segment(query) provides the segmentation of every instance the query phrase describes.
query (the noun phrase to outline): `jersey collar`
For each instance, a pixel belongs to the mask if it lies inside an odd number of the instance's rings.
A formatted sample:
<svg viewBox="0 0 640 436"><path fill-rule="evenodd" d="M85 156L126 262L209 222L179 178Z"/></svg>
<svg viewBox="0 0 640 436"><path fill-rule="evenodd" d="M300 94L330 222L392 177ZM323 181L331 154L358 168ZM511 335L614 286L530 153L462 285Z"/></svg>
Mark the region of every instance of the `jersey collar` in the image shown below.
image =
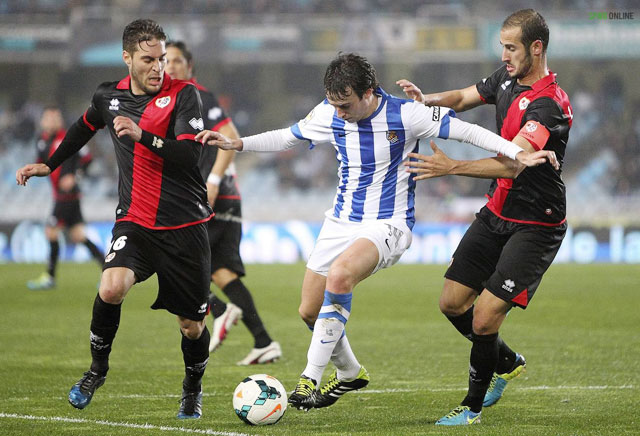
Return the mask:
<svg viewBox="0 0 640 436"><path fill-rule="evenodd" d="M543 89L556 82L556 74L549 70L549 74L546 76L540 79L531 85L531 88L535 91L539 91Z"/></svg>

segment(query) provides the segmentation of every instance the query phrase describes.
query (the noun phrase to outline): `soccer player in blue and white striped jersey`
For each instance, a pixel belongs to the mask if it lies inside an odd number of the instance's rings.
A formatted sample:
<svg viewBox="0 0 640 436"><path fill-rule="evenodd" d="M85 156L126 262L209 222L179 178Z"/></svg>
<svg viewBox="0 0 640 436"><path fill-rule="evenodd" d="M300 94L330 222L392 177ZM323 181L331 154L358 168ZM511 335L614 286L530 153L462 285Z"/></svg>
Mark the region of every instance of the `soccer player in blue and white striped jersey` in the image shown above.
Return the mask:
<svg viewBox="0 0 640 436"><path fill-rule="evenodd" d="M386 93L379 85L375 70L364 57L353 54L340 54L328 66L324 80L326 98L311 111L307 117L289 128L231 140L216 132L204 131L196 138L206 144L239 151L280 151L297 145L308 144L312 150L315 146L330 145L334 147L339 165L339 182L332 208L327 211L322 228L307 264L299 313L313 333L308 353L308 363L288 401L293 407L304 410L332 405L344 393L364 387L369 383L369 375L356 358L348 342L344 327L351 313L352 291L357 284L380 269L394 265L411 243L411 230L415 222L414 210L415 182L402 164L411 152L417 151L419 139L436 137L467 142L493 152L497 152L530 166L546 163L547 152L527 153L516 145L483 128L458 120L450 109L442 107L427 107L412 100L397 98ZM316 390L325 368L331 359L336 369L322 388Z"/></svg>

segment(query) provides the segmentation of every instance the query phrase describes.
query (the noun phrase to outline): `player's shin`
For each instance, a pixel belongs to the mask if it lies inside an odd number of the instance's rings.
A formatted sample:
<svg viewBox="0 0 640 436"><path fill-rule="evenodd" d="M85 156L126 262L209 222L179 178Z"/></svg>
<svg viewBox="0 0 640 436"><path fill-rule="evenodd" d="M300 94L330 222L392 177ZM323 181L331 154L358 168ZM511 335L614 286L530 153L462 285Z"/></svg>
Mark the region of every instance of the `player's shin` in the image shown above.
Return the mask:
<svg viewBox="0 0 640 436"><path fill-rule="evenodd" d="M337 343L332 354L331 359L337 370L338 379L345 380L351 380L357 377L361 366L351 348L345 331L341 339Z"/></svg>
<svg viewBox="0 0 640 436"><path fill-rule="evenodd" d="M57 265L59 254L59 244L58 240L53 240L55 241L50 241L50 248L48 268L47 271L51 278L55 277L55 273Z"/></svg>
<svg viewBox="0 0 640 436"><path fill-rule="evenodd" d="M471 340L472 332L473 314L474 308L474 304L466 311L460 315L454 316L446 315L447 318L458 331L467 339Z"/></svg>
<svg viewBox="0 0 640 436"><path fill-rule="evenodd" d="M112 346L119 324L121 312L121 304L110 304L103 301L98 293L94 301L93 314L91 324L90 338L92 359L91 370L100 375L105 375L109 369L109 365L108 361Z"/></svg>
<svg viewBox="0 0 640 436"><path fill-rule="evenodd" d="M210 334L206 326L198 339L192 340L182 334L181 348L183 353L183 358L185 366L185 377L183 381L183 390L190 392L199 392L201 389L201 381L205 371L208 362L209 354L208 348L210 339Z"/></svg>
<svg viewBox="0 0 640 436"><path fill-rule="evenodd" d="M461 404L463 406L468 406L472 411L477 413L481 411L484 398L494 372L498 363L499 350L498 345L498 334L480 335L473 333L472 338L473 345L471 351L469 373L469 389L467 395Z"/></svg>
<svg viewBox="0 0 640 436"><path fill-rule="evenodd" d="M319 383L323 372L331 357L338 342L343 336L345 325L350 314L352 294L335 294L326 290L322 307L315 323L311 343L308 352L308 363L303 374Z"/></svg>

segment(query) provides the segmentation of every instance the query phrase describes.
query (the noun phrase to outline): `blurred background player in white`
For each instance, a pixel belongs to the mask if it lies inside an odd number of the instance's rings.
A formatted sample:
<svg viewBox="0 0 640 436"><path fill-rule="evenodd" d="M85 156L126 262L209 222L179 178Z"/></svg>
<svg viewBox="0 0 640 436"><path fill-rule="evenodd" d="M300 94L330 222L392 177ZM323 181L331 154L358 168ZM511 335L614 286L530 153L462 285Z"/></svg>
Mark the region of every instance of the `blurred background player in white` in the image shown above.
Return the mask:
<svg viewBox="0 0 640 436"><path fill-rule="evenodd" d="M418 179L453 174L494 179L487 195L489 201L480 211L458 246L447 271L440 301L440 309L459 332L472 342L469 369L469 390L461 404L439 420L436 425L466 425L479 423L482 408L494 405L501 397L508 381L516 377L524 370L526 363L522 355L513 351L499 335L499 329L510 309L514 306L526 309L560 247L567 228L565 188L559 167L544 165L534 168L525 168L501 157L470 161L454 161L434 147L434 156L415 155L423 162L411 164ZM567 94L559 87L555 74L547 68L546 51L549 40L549 30L543 17L531 8L515 12L504 20L500 34L503 66L475 85L462 89L425 95L412 83L403 79L398 82L409 96L427 105L444 104L462 111L487 103L496 105L497 129L505 139L512 140L526 150L549 150L555 152L561 165L564 157L572 120L572 111Z"/></svg>
<svg viewBox="0 0 640 436"><path fill-rule="evenodd" d="M230 302L226 303L211 292L209 298L211 313L214 319L209 349L211 353L221 345L231 327L241 318L254 339L254 347L245 358L239 361L237 365L247 365L273 362L282 356L281 345L270 337L256 309L252 295L241 280L245 273L244 265L240 256L240 242L242 234L241 196L237 186L235 166L233 160L236 152L229 150L220 150L215 147L204 147L198 165L206 183L208 200L215 214L208 224L209 243L211 250L211 278L215 285L226 294ZM238 132L232 120L220 106L216 96L210 91L198 83L194 75L193 55L182 41L169 41L167 45L167 62L166 71L172 79L187 80L194 84L199 91L202 102L202 112L205 127L221 133L230 138L239 138Z"/></svg>
<svg viewBox="0 0 640 436"><path fill-rule="evenodd" d="M60 249L59 238L59 232L66 230L72 242L76 244L84 244L98 264L102 266L104 256L100 249L91 241L87 238L80 203L81 192L78 182L78 172L84 172L93 159L87 149L82 149L79 153L66 161L50 175L54 204L53 210L45 225L45 234L50 246L47 271L36 278L27 282L27 287L32 290L46 290L55 288L55 278ZM65 135L64 121L61 110L55 106L46 106L43 111L40 121L41 132L36 143L37 151L37 161L41 163L46 162L59 146Z"/></svg>
<svg viewBox="0 0 640 436"><path fill-rule="evenodd" d="M363 388L369 383L369 374L356 358L347 339L345 327L351 312L352 291L357 284L379 270L395 264L411 243L411 230L415 222L414 210L415 182L401 164L411 152L418 151L418 139L432 137L449 138L471 143L487 150L498 152L529 165L537 165L553 157L550 152L527 153L516 145L480 127L457 120L447 107L427 107L414 101L393 97L380 88L375 70L366 59L355 54L340 54L329 64L324 77L326 99L315 107L307 117L289 128L267 132L239 139L230 139L216 132L206 131L199 133L197 138L207 144L240 151L280 151L299 145L333 145L339 163L339 181L333 207L326 212L324 223L308 262L303 284L299 314L313 332L307 357L309 361L288 401L293 407L304 410L332 405L346 392ZM316 388L330 359L337 368L318 392Z"/></svg>

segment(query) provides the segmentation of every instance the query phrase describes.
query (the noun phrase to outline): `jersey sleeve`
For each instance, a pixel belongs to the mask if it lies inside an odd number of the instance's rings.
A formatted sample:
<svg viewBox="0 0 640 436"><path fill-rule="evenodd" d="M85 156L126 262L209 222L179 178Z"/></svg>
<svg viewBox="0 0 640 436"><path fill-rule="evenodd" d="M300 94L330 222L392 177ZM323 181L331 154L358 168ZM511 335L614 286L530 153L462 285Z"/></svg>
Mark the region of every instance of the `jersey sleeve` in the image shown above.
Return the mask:
<svg viewBox="0 0 640 436"><path fill-rule="evenodd" d="M338 122L334 124L334 115L335 109L329 103L324 102L317 105L306 117L290 127L291 132L298 140L305 140L309 142L312 149L316 144L330 143L333 135L336 131L340 129L340 126L344 126L344 122Z"/></svg>
<svg viewBox="0 0 640 436"><path fill-rule="evenodd" d="M420 138L433 138L437 137L443 139L448 139L450 131L450 118L456 116L455 111L446 107L436 106L428 106L415 102L411 102L406 104L410 130L415 137Z"/></svg>
<svg viewBox="0 0 640 436"><path fill-rule="evenodd" d="M497 92L498 88L503 81L503 80L508 73L506 71L506 65L493 72L489 77L483 79L476 84L476 88L481 98L485 103L490 104L495 104Z"/></svg>
<svg viewBox="0 0 640 436"><path fill-rule="evenodd" d="M522 119L522 128L521 133L532 145L535 149L543 149L549 136L559 133L566 125L565 116L556 102L550 98L544 97L537 99L530 103ZM544 143L540 143L535 138L539 138L541 133L544 133Z"/></svg>
<svg viewBox="0 0 640 436"><path fill-rule="evenodd" d="M230 118L222 108L217 99L212 93L201 93L202 105L202 112L205 128L217 131L222 126L230 121Z"/></svg>
<svg viewBox="0 0 640 436"><path fill-rule="evenodd" d="M175 116L174 135L177 140L187 139L194 140L197 133L204 129L204 122L202 116L202 102L198 91L194 85L186 85L178 94L175 109Z"/></svg>
<svg viewBox="0 0 640 436"><path fill-rule="evenodd" d="M100 103L103 99L103 94L102 90L105 84L103 84L98 87L92 98L91 103L89 107L85 112L81 118L84 125L92 131L94 132L106 126L101 114L100 107Z"/></svg>

